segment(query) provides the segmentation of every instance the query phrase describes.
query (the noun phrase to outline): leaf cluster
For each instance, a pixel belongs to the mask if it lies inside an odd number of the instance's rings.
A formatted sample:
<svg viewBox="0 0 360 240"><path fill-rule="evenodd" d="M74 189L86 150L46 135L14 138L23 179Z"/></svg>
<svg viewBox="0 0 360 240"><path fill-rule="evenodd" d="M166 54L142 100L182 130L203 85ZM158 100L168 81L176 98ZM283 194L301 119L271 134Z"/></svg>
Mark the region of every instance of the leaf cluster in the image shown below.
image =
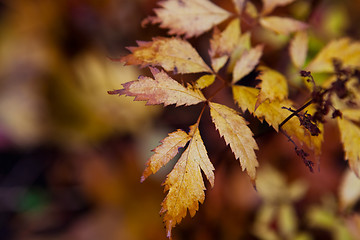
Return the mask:
<svg viewBox="0 0 360 240"><path fill-rule="evenodd" d="M288 17L270 16L275 8L291 4L295 0L263 0L261 12L251 1L233 0L234 12L230 12L207 0L166 0L159 3L160 7L154 10L156 16L151 16L144 20L143 24L160 24L161 28L169 29L168 34L172 37L155 37L149 42L137 42L138 46L128 48L131 53L120 60L127 64L150 68L153 77L141 76L136 80L124 84L122 89L109 91L108 94L131 96L140 101L147 101L148 105L160 104L180 106L203 105L196 122L190 126L188 132L180 129L170 133L154 151L141 178L141 182L165 165L178 154L180 147L185 149L163 184L167 195L161 205L168 236L170 239L172 228L184 218L188 210L193 217L205 198L205 187L201 171L213 187L215 180L214 167L209 158L199 130L201 119L205 109L209 108L212 121L219 133L240 163L242 170L246 171L252 181L256 180L256 169L259 165L255 151L259 149L252 132L242 114L224 104L213 101L214 97L224 88L231 89L234 101L242 112L248 111L261 121L265 121L277 131L283 133L295 146L295 150L312 172L314 163L307 159L308 155L295 140L314 150L315 154L320 154L324 120L331 107L333 118L337 117L346 156L350 163L351 168L359 177L360 167L360 129L358 124L360 119L359 100L359 72L356 68L360 66L360 43L345 39L330 42L306 67L301 73L305 80L314 83L309 100L297 110L288 96L288 80L285 75L268 66L261 60L267 43L261 43L255 46L251 44L252 30L258 26L282 35L290 36L289 55L294 68L300 70L304 67L307 54L309 24ZM197 37L212 29L208 53L211 63L207 64L187 39ZM201 73L202 76L183 86L170 75L188 74ZM330 72L332 77L324 86L317 86L311 72ZM244 86L242 79L254 71L260 72L258 85L254 80L254 87ZM240 31L244 22L252 26L245 32ZM212 94L207 96L203 92L204 88L214 89ZM222 31L216 26L225 21L229 21ZM340 51L342 55L334 65L334 59Z"/></svg>

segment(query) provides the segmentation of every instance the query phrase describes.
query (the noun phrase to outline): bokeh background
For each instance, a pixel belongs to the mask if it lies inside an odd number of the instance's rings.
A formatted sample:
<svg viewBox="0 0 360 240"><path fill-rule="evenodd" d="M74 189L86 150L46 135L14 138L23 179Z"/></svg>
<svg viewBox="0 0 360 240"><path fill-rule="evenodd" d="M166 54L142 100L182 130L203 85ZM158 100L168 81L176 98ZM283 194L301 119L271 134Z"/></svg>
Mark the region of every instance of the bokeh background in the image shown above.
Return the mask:
<svg viewBox="0 0 360 240"><path fill-rule="evenodd" d="M159 212L161 202L165 195L161 184L171 167L167 167L141 184L140 177L151 152L168 133L180 128L185 129L196 121L198 106L184 108L147 106L130 98L107 95L106 91L121 88L121 83L137 79L140 74L149 74L148 70L122 64L115 60L128 53L125 47L136 45L136 40L150 40L153 36L166 35L166 31L154 26L141 27L141 22L146 16L154 14L152 9L157 6L156 0L2 0L0 4L0 239L35 240L112 240L123 239L136 240L167 239ZM258 154L260 166L257 192L215 129L207 115L202 120L201 131L211 160L216 168L215 188L206 191L206 200L194 218L187 217L173 231L174 239L360 239L360 217L359 188L358 180L348 172L338 132L333 122L327 122L320 171L311 174L296 155L290 142L246 113L251 128L260 135L256 139L260 147ZM310 22L313 27L309 55L313 56L326 42L344 36L360 39L360 1L321 1L299 0L287 7L276 10L274 14L287 14ZM265 61L278 70L287 71L286 46L288 39L280 39L268 33L256 32L253 40L259 42L265 41L269 44L265 54ZM206 47L211 33L190 41L207 60ZM231 1L213 1L232 12ZM295 91L291 96L301 102L305 98ZM257 7L261 7L261 1L254 1ZM348 192L356 192L351 199Z"/></svg>

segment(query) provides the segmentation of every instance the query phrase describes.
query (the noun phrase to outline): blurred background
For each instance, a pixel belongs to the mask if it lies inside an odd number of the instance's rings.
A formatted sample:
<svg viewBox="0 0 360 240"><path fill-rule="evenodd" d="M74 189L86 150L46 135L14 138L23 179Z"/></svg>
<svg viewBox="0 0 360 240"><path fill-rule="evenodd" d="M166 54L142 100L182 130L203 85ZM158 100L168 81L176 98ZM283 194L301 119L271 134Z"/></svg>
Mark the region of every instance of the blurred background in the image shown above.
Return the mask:
<svg viewBox="0 0 360 240"><path fill-rule="evenodd" d="M141 74L149 74L147 70L112 61L128 53L125 47L136 45L136 40L150 40L153 36L166 35L166 31L154 26L141 27L141 20L152 14L157 4L155 0L2 0L0 4L0 239L35 240L59 239L64 240L167 239L160 214L160 204L165 196L161 184L171 167L167 167L141 184L140 177L151 152L168 133L180 128L185 129L196 121L198 106L183 108L155 106L145 106L143 102L134 102L133 98L110 96L105 91L121 88L122 83L134 80ZM206 200L194 218L187 217L173 231L174 239L360 239L360 189L359 181L349 172L335 124L331 122L327 124L320 172L311 173L296 156L290 143L283 137L247 114L247 119L255 133L263 133L256 139L261 149L257 152L260 164L258 186L256 191L228 148L215 130L208 116L204 116L200 130L210 157L216 169L215 187L206 191ZM359 40L360 1L313 1L299 0L285 8L277 9L274 14L287 14L312 23L314 29L309 52L311 57L331 39L348 36ZM259 32L254 35L254 41L267 41L268 47L265 57L276 69L283 70L288 39L278 39L268 33ZM206 47L211 34L207 33L192 42L206 59ZM233 12L231 1L213 1L218 5ZM261 1L254 1L257 7L261 7Z"/></svg>

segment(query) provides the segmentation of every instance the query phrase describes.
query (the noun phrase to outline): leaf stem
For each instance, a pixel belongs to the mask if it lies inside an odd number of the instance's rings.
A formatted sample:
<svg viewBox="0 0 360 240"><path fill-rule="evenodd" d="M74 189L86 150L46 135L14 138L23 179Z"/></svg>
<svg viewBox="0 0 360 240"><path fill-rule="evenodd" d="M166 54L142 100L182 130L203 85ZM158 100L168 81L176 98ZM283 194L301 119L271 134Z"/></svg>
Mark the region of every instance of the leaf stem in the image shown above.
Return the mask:
<svg viewBox="0 0 360 240"><path fill-rule="evenodd" d="M281 127L293 117L297 115L300 112L313 103L313 99L310 100L301 107L288 116L288 117L279 124L279 129L281 132Z"/></svg>

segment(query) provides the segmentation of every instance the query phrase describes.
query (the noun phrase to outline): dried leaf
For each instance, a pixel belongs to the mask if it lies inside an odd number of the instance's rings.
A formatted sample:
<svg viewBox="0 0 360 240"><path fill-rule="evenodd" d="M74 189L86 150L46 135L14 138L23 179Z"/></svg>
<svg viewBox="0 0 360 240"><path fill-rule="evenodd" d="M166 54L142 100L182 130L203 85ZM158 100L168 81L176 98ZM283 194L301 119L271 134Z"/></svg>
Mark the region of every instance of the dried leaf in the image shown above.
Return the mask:
<svg viewBox="0 0 360 240"><path fill-rule="evenodd" d="M347 109L349 110L342 110L343 117L338 119L338 125L340 130L341 136L341 140L343 144L345 153L345 157L349 162L350 167L360 179L360 129L359 125L352 121L358 121L359 123L360 117L360 110Z"/></svg>
<svg viewBox="0 0 360 240"><path fill-rule="evenodd" d="M262 0L263 2L262 15L266 15L272 12L274 8L276 8L278 6L284 6L289 4L295 1L296 0Z"/></svg>
<svg viewBox="0 0 360 240"><path fill-rule="evenodd" d="M304 30L309 26L305 23L294 19L283 17L272 16L270 17L264 17L260 19L260 24L264 27L279 34L289 35L291 33L298 31Z"/></svg>
<svg viewBox="0 0 360 240"><path fill-rule="evenodd" d="M231 54L230 60L227 71L230 73L232 73L235 65L237 61L241 58L241 56L245 50L250 50L251 48L251 36L250 32L246 32L240 36L240 38L236 47Z"/></svg>
<svg viewBox="0 0 360 240"><path fill-rule="evenodd" d="M159 23L161 28L169 28L169 34L173 34L180 35L185 34L185 38L196 37L209 30L214 26L220 23L230 17L232 13L230 13L207 0L169 0L158 3L162 7L154 10L157 16L149 17L145 20L145 23L150 22L154 24Z"/></svg>
<svg viewBox="0 0 360 240"><path fill-rule="evenodd" d="M249 50L245 50L241 56L241 58L236 62L233 73L233 78L232 82L233 84L240 80L243 77L250 73L255 67L259 62L261 55L262 55L263 47L262 45L259 45Z"/></svg>
<svg viewBox="0 0 360 240"><path fill-rule="evenodd" d="M251 179L254 180L256 176L256 167L258 167L258 164L254 150L259 149L254 139L251 130L247 126L246 121L234 110L226 106L211 102L209 103L211 116L214 123L220 134L220 135L224 137L226 143L229 144L236 158L240 160L241 166L243 170L247 170L247 172Z"/></svg>
<svg viewBox="0 0 360 240"><path fill-rule="evenodd" d="M348 38L343 38L341 39L332 41L324 47L310 63L306 69L312 72L334 72L333 63L333 59L337 59L341 61L345 67L360 67L360 41L352 41Z"/></svg>
<svg viewBox="0 0 360 240"><path fill-rule="evenodd" d="M306 31L300 31L295 34L295 35L293 39L291 40L290 45L289 52L290 50L290 56L293 63L298 69L302 68L305 62L308 49L308 35Z"/></svg>
<svg viewBox="0 0 360 240"><path fill-rule="evenodd" d="M286 79L282 74L274 70L264 66L261 66L257 69L261 71L261 76L260 74L259 79L262 81L259 85L261 89L257 100L255 108L257 108L261 103L267 99L271 102L277 99L281 101L287 98L288 96L288 87Z"/></svg>
<svg viewBox="0 0 360 240"><path fill-rule="evenodd" d="M255 116L260 120L264 120L269 124L277 131L279 131L279 124L289 116L291 112L281 107L292 107L292 102L286 99L282 101L275 100L270 103L267 101L265 101L259 105L255 111L255 106L259 92L259 90L254 88L242 86L234 86L232 87L234 99L240 108L244 111L248 110ZM314 150L317 155L321 152L322 133L318 136L311 136L304 128L300 126L300 122L297 118L293 117L287 123L282 126L282 129L286 131L290 136L294 136L302 142L306 143L307 146Z"/></svg>
<svg viewBox="0 0 360 240"><path fill-rule="evenodd" d="M195 83L195 88L202 89L207 87L211 85L215 80L215 78L216 76L212 74L213 75L205 75L199 78Z"/></svg>
<svg viewBox="0 0 360 240"><path fill-rule="evenodd" d="M149 176L156 173L159 169L165 165L172 159L177 155L179 148L183 148L186 144L191 138L187 133L181 130L178 130L170 134L160 142L163 143L153 150L154 154L150 158L147 163L147 166L143 173L141 179L141 183Z"/></svg>
<svg viewBox="0 0 360 240"><path fill-rule="evenodd" d="M107 92L110 94L114 94L130 96L135 96L135 100L140 101L147 101L147 104L151 105L158 104L164 104L165 106L173 104L176 104L176 106L185 105L193 105L207 100L199 89L193 89L190 85L187 89L169 76L164 71L160 71L155 68L150 68L151 71L154 77L154 79L144 76L140 76L138 80L133 81L123 84L123 89L116 90Z"/></svg>
<svg viewBox="0 0 360 240"><path fill-rule="evenodd" d="M191 126L189 135L192 136L189 145L180 158L174 167L174 168L168 175L164 184L165 189L168 193L162 204L161 214L164 214L164 221L166 225L167 233L168 237L171 237L171 229L187 215L187 209L189 209L190 215L194 216L199 206L199 202L203 203L205 196L204 192L205 188L201 172L202 170L212 186L214 185L214 168L207 155L207 153L199 132L197 125Z"/></svg>
<svg viewBox="0 0 360 240"><path fill-rule="evenodd" d="M132 53L122 58L121 61L125 62L129 65L141 65L142 67L149 66L162 66L167 71L174 71L174 73L186 73L207 72L211 72L211 69L206 64L189 42L178 38L168 38L158 37L149 42L144 42L138 41L138 47L130 47L128 48Z"/></svg>

